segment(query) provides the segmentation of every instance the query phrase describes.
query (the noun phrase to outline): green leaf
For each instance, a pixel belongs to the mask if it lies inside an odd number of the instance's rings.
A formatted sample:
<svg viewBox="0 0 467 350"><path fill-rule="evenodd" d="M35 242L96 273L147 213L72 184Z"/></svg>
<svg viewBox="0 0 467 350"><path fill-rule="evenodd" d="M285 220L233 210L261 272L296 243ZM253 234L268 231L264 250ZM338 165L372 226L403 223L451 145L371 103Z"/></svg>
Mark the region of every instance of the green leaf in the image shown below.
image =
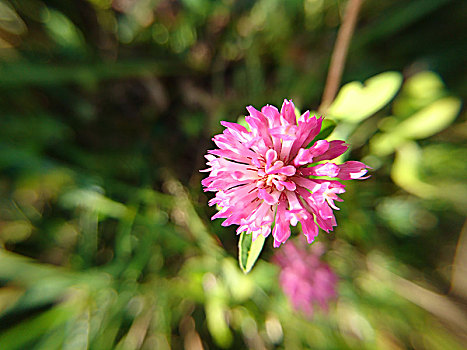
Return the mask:
<svg viewBox="0 0 467 350"><path fill-rule="evenodd" d="M238 118L236 122L241 125L245 127L250 133L251 131L250 125L246 122L246 121L244 116L242 116Z"/></svg>
<svg viewBox="0 0 467 350"><path fill-rule="evenodd" d="M347 84L342 87L333 103L328 110L328 114L334 118L353 123L358 123L375 113L382 108L392 99L399 89L402 83L402 75L397 72L386 72L375 76L365 81L364 85L359 82L352 82Z"/></svg>
<svg viewBox="0 0 467 350"><path fill-rule="evenodd" d="M395 132L408 139L419 139L426 138L435 134L444 129L453 122L459 112L461 105L461 103L459 99L452 97L446 97L431 104L427 107L416 113L408 119L399 124Z"/></svg>
<svg viewBox="0 0 467 350"><path fill-rule="evenodd" d="M392 109L394 115L402 119L404 119L441 98L446 96L447 94L443 81L439 75L430 71L422 71L412 76L405 81L401 92L393 104Z"/></svg>
<svg viewBox="0 0 467 350"><path fill-rule="evenodd" d="M85 44L84 38L82 33L79 28L77 28L69 18L62 13L51 8L49 8L46 15L47 19L44 23L45 27L55 42L60 45L64 47L77 49L80 48L80 49L84 48Z"/></svg>
<svg viewBox="0 0 467 350"><path fill-rule="evenodd" d="M436 187L423 181L420 176L420 168L422 160L422 155L421 150L417 144L413 141L409 141L397 148L396 155L391 171L391 177L395 183L408 192L423 198L431 198L436 192Z"/></svg>
<svg viewBox="0 0 467 350"><path fill-rule="evenodd" d="M321 140L325 139L333 132L337 125L333 120L327 118L323 120L321 130L320 132L315 139L316 140ZM310 143L310 147L312 144L314 143Z"/></svg>
<svg viewBox="0 0 467 350"><path fill-rule="evenodd" d="M247 234L243 231L240 236L239 243L239 264L243 272L246 274L250 272L259 256L263 248L265 240L265 236L259 235L255 241L252 241L252 234Z"/></svg>
<svg viewBox="0 0 467 350"><path fill-rule="evenodd" d="M380 156L384 156L390 154L402 144L406 141L427 138L443 130L453 122L459 112L461 105L461 101L453 97L447 97L436 101L414 114L412 116L393 127L388 132L375 135L370 142L370 146L373 153Z"/></svg>

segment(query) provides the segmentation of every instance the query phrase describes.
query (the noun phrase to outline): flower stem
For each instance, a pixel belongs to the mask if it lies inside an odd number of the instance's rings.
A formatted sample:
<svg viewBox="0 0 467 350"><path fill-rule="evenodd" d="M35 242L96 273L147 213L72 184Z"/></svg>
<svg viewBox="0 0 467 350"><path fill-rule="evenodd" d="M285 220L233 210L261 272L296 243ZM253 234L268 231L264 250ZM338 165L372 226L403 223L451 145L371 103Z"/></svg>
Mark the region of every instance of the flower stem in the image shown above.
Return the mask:
<svg viewBox="0 0 467 350"><path fill-rule="evenodd" d="M354 31L359 11L361 6L362 0L349 0L343 20L342 24L339 30L332 55L329 69L321 104L319 108L319 113L325 113L328 108L336 96L338 88L340 84L347 54L350 41Z"/></svg>

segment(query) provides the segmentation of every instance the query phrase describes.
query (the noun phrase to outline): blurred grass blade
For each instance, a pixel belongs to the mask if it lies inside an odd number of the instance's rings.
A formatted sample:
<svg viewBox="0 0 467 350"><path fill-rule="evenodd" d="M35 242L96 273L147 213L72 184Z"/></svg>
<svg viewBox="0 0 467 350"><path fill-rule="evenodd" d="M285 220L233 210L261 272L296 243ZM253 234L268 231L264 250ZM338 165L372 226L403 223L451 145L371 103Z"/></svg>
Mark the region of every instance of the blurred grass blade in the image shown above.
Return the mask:
<svg viewBox="0 0 467 350"><path fill-rule="evenodd" d="M93 190L77 189L68 192L61 197L61 202L64 207L69 209L80 208L103 215L115 218L120 218L125 216L127 212L127 208L124 204L114 201L100 193Z"/></svg>
<svg viewBox="0 0 467 350"><path fill-rule="evenodd" d="M67 336L62 348L64 350L84 350L88 349L89 345L90 319L90 315L89 310L86 310L73 319L70 320L67 325L66 334Z"/></svg>
<svg viewBox="0 0 467 350"><path fill-rule="evenodd" d="M1 349L4 350L28 349L27 345L32 341L55 329L74 316L74 310L68 305L60 305L40 314L39 316L25 320L1 334L0 335L0 339Z"/></svg>
<svg viewBox="0 0 467 350"><path fill-rule="evenodd" d="M42 306L57 301L70 287L81 284L92 290L106 287L110 282L109 275L97 272L85 272L81 273L71 272L63 268L51 265L39 264L30 259L20 256L20 255L0 250L0 280L5 281L13 281L22 287L26 287L27 291L23 294L15 304L4 310L5 313L14 312Z"/></svg>
<svg viewBox="0 0 467 350"><path fill-rule="evenodd" d="M178 209L185 213L186 223L190 231L196 239L198 243L205 253L215 256L222 256L223 252L206 227L198 215L193 205L191 200L182 185L172 176L169 173L167 176L166 185L169 192L175 196Z"/></svg>
<svg viewBox="0 0 467 350"><path fill-rule="evenodd" d="M233 337L225 318L225 313L226 307L218 298L212 298L206 301L206 319L209 331L217 344L223 348L227 348L232 344Z"/></svg>
<svg viewBox="0 0 467 350"><path fill-rule="evenodd" d="M51 331L41 336L41 340L39 341L34 349L37 350L62 350L62 346L65 339L65 330L66 326L67 325L63 324Z"/></svg>
<svg viewBox="0 0 467 350"><path fill-rule="evenodd" d="M27 32L27 26L15 10L8 2L0 1L0 29L11 34L16 35L22 35Z"/></svg>
<svg viewBox="0 0 467 350"><path fill-rule="evenodd" d="M252 241L252 234L247 234L243 231L240 236L239 243L239 264L243 272L246 274L250 272L259 256L263 248L265 240L265 237L261 235L258 236L255 241Z"/></svg>
<svg viewBox="0 0 467 350"><path fill-rule="evenodd" d="M0 64L0 87L4 88L22 87L30 85L34 85L53 86L72 83L89 86L97 83L102 80L123 78L128 77L145 77L175 75L181 74L184 70L172 62L170 63L158 61L137 61L132 62L105 62L81 64L60 65L44 64L39 64L28 62L20 62Z"/></svg>

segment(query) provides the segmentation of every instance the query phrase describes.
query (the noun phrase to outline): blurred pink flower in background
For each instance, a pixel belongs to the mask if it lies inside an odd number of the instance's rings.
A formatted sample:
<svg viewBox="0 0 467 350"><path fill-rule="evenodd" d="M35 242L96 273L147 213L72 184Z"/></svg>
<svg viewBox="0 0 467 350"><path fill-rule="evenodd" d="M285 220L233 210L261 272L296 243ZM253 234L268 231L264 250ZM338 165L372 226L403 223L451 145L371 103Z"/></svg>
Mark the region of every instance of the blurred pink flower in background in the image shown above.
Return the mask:
<svg viewBox="0 0 467 350"><path fill-rule="evenodd" d="M213 140L219 149L209 150L206 156L209 169L203 170L211 173L201 182L206 191L218 192L209 205L217 204L222 209L211 218L226 218L222 225L227 226L233 224L239 225L237 232L252 233L255 240L260 234L266 237L271 233L271 226L275 223L272 233L274 240L274 247L278 247L290 237L290 224L295 226L299 221L309 244L318 234L318 226L328 233L337 224L332 209L339 210L333 201L342 201L337 195L345 192L344 187L338 180L363 179L368 167L361 162L351 161L338 165L329 161L343 154L349 146L343 141L337 140L331 141L317 140L307 148L320 132L323 118L311 117L308 111L297 119L292 101L285 100L280 112L273 106L268 105L263 107L260 112L251 106L246 108L251 115L244 117L251 131L236 123L220 122L226 128L223 133L215 136Z"/></svg>
<svg viewBox="0 0 467 350"><path fill-rule="evenodd" d="M301 248L297 246L295 242L291 242L278 251L273 258L273 262L281 268L279 279L282 288L295 309L302 312L310 318L313 314L313 308L314 304L318 304L324 311L328 311L328 302L336 297L337 277L328 265L319 259L324 250L321 245L317 244L313 245L312 249Z"/></svg>

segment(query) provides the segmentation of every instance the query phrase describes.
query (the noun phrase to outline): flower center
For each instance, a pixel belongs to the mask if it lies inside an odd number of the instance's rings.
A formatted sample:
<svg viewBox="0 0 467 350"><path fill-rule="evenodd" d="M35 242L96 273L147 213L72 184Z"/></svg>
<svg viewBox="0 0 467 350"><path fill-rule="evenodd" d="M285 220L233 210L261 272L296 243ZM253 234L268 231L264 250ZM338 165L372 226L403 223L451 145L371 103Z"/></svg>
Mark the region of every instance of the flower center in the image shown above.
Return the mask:
<svg viewBox="0 0 467 350"><path fill-rule="evenodd" d="M276 189L277 190L282 192L285 188L289 190L295 190L296 187L294 182L290 179L296 172L296 168L291 165L286 165L280 160L273 162L268 162L263 169L258 169L258 175L260 179L257 182L257 188L268 188L272 190Z"/></svg>
<svg viewBox="0 0 467 350"><path fill-rule="evenodd" d="M283 182L287 180L287 176L286 176L282 174L266 174L258 181L257 186L259 188L263 188L272 187L276 185L279 181Z"/></svg>

